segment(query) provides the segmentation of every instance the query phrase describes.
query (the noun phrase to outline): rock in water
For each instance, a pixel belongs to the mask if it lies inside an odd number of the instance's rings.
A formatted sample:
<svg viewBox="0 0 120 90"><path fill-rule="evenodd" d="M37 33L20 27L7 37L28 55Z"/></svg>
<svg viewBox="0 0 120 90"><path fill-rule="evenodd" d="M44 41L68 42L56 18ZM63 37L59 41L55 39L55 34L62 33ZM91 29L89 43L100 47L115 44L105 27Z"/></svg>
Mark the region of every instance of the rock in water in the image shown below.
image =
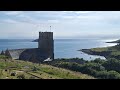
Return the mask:
<svg viewBox="0 0 120 90"><path fill-rule="evenodd" d="M38 39L36 39L31 42L38 42Z"/></svg>

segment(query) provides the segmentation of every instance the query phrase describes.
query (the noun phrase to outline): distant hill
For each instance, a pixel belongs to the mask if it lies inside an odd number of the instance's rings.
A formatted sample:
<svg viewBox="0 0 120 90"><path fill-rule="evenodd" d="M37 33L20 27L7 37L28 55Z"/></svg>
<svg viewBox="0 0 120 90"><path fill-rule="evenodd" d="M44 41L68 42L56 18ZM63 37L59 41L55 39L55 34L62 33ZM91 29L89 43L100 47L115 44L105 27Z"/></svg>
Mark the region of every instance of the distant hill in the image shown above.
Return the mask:
<svg viewBox="0 0 120 90"><path fill-rule="evenodd" d="M120 43L120 38L119 40L108 42L105 43Z"/></svg>
<svg viewBox="0 0 120 90"><path fill-rule="evenodd" d="M38 42L38 39L36 39L31 42Z"/></svg>

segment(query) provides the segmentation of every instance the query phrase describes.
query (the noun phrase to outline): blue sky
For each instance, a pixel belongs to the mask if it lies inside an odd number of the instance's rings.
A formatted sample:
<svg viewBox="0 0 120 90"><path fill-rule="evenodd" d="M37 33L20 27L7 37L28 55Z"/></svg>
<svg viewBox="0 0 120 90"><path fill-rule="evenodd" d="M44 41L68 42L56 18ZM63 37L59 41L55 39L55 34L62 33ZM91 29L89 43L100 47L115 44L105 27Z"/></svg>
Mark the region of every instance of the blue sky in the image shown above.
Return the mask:
<svg viewBox="0 0 120 90"><path fill-rule="evenodd" d="M33 39L38 38L39 31L50 31L50 26L52 27L51 30L52 31L54 32L54 38L120 38L120 11L0 11L0 39L9 39L14 38L19 39L28 38Z"/></svg>

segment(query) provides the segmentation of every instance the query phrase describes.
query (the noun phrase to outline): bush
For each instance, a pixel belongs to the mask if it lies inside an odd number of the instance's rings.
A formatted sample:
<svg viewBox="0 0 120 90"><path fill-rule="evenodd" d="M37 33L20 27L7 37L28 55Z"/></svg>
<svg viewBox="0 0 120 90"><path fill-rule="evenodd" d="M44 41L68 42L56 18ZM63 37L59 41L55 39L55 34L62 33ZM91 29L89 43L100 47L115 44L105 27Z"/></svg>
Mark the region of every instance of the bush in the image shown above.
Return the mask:
<svg viewBox="0 0 120 90"><path fill-rule="evenodd" d="M102 64L106 62L106 61L99 58L94 59L96 60L90 61L90 62Z"/></svg>
<svg viewBox="0 0 120 90"><path fill-rule="evenodd" d="M102 64L105 68L105 69L109 71L112 70L119 72L120 72L120 61L116 59L110 59L107 61L103 64Z"/></svg>
<svg viewBox="0 0 120 90"><path fill-rule="evenodd" d="M32 71L36 71L40 69L34 66L32 70Z"/></svg>
<svg viewBox="0 0 120 90"><path fill-rule="evenodd" d="M98 76L103 79L120 79L120 74L118 72L114 71L107 71L109 72L105 71L101 71L103 72L97 72L99 73Z"/></svg>
<svg viewBox="0 0 120 90"><path fill-rule="evenodd" d="M118 72L114 71L109 71L109 79L120 79L120 74Z"/></svg>
<svg viewBox="0 0 120 90"><path fill-rule="evenodd" d="M0 55L0 59L9 59L10 57L4 55Z"/></svg>
<svg viewBox="0 0 120 90"><path fill-rule="evenodd" d="M109 73L106 71L98 71L100 72L96 71L95 77L103 79L108 79L109 77Z"/></svg>
<svg viewBox="0 0 120 90"><path fill-rule="evenodd" d="M99 58L96 59L91 61L85 61L85 63L81 64L80 64L73 62L69 62L61 61L51 62L51 65L64 68L69 69L75 71L81 72L82 73L91 75L97 78L104 79L120 79L120 73L119 75L120 69L120 60L114 59L114 58L107 60L103 60ZM76 58L77 60L79 59L77 58Z"/></svg>
<svg viewBox="0 0 120 90"><path fill-rule="evenodd" d="M101 64L97 63L87 63L83 65L85 69L86 68L90 68L98 71L106 70L105 69Z"/></svg>

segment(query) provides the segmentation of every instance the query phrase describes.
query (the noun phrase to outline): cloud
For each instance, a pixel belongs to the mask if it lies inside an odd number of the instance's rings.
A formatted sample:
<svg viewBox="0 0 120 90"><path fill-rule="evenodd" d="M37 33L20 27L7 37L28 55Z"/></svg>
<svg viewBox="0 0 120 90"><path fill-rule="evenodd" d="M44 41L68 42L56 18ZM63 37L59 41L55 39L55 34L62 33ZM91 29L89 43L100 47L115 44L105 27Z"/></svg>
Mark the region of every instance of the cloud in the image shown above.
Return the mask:
<svg viewBox="0 0 120 90"><path fill-rule="evenodd" d="M18 15L23 13L23 11L5 11L4 14L9 15Z"/></svg>
<svg viewBox="0 0 120 90"><path fill-rule="evenodd" d="M52 31L54 31L55 37L81 37L86 36L84 37L91 36L99 36L112 35L112 33L117 36L120 31L119 32L120 26L120 11L1 11L0 14L0 23L2 23L0 28L0 35L2 35L1 33L3 33L1 30L7 31L5 32L7 33L11 33L11 36L16 33L16 35L23 37L21 36L30 37L32 36L36 38L39 31L44 31L48 30L49 32L49 26L52 26ZM22 34L23 33L25 34Z"/></svg>
<svg viewBox="0 0 120 90"><path fill-rule="evenodd" d="M10 19L5 19L1 22L10 23L19 23L17 21Z"/></svg>
<svg viewBox="0 0 120 90"><path fill-rule="evenodd" d="M88 14L96 12L94 11L75 11L75 13L80 14Z"/></svg>

